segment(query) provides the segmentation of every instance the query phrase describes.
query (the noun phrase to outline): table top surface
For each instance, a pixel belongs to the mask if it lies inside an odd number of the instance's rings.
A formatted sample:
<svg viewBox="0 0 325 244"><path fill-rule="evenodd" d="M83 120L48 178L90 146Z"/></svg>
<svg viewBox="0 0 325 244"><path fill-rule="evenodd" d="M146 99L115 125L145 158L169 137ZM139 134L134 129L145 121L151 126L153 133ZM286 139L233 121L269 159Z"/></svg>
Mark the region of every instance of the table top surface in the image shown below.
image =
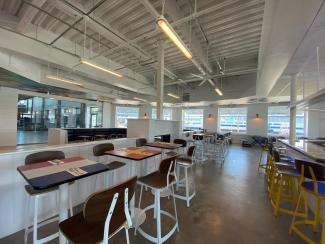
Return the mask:
<svg viewBox="0 0 325 244"><path fill-rule="evenodd" d="M303 154L312 158L318 161L325 162L325 147L318 145L314 143L310 140L297 140L293 142L288 141L290 140L280 139L279 141L288 146Z"/></svg>
<svg viewBox="0 0 325 244"><path fill-rule="evenodd" d="M101 163L97 163L97 162L80 157L73 157L60 160L56 160L48 161L32 164L20 166L17 169L18 171L34 189L46 189L51 187L58 186L65 183L71 182L75 180L83 178L109 170L109 167Z"/></svg>
<svg viewBox="0 0 325 244"><path fill-rule="evenodd" d="M183 146L180 144L171 143L165 142L154 142L152 143L147 143L146 146L158 148L164 149L168 149L172 150L177 149Z"/></svg>
<svg viewBox="0 0 325 244"><path fill-rule="evenodd" d="M138 161L142 160L161 154L161 151L154 150L150 150L143 147L129 147L127 148L123 148L106 151L105 154L109 155L123 158Z"/></svg>

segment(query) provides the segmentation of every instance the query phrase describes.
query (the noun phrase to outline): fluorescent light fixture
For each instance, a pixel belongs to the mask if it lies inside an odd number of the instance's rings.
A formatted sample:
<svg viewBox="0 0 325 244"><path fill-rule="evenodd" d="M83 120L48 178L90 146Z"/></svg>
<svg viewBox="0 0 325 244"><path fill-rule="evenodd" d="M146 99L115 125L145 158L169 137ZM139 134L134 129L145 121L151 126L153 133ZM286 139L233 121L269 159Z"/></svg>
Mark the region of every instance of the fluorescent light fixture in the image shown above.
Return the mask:
<svg viewBox="0 0 325 244"><path fill-rule="evenodd" d="M219 88L217 88L215 89L216 93L218 93L219 96L223 96L223 94Z"/></svg>
<svg viewBox="0 0 325 244"><path fill-rule="evenodd" d="M103 67L88 60L83 58L81 58L80 62L81 64L85 64L92 67L108 73L116 76L122 78L120 77L124 77L122 75L113 71L108 69L108 68Z"/></svg>
<svg viewBox="0 0 325 244"><path fill-rule="evenodd" d="M84 86L80 83L76 82L76 81L63 78L55 76L47 75L46 78L49 79L60 81L67 83L76 85L80 86Z"/></svg>
<svg viewBox="0 0 325 244"><path fill-rule="evenodd" d="M180 97L172 93L168 93L167 95L176 99L180 99Z"/></svg>
<svg viewBox="0 0 325 244"><path fill-rule="evenodd" d="M188 59L192 59L192 55L184 43L165 18L161 17L156 22L157 24L162 30L174 43L180 50Z"/></svg>
<svg viewBox="0 0 325 244"><path fill-rule="evenodd" d="M147 102L147 100L141 98L135 97L133 99L144 102Z"/></svg>

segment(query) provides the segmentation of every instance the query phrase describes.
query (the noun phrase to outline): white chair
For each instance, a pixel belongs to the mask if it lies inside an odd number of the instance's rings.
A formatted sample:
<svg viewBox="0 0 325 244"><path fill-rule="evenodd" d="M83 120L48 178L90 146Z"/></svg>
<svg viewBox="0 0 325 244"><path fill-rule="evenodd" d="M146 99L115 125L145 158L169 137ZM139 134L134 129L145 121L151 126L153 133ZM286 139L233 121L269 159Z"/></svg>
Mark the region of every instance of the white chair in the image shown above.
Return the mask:
<svg viewBox="0 0 325 244"><path fill-rule="evenodd" d="M179 187L185 187L185 197L184 195L180 195L175 193L175 197L182 200L185 200L187 204L187 207L190 207L190 201L195 197L196 193L195 175L194 171L195 157L195 146L190 146L192 147L189 147L186 155L182 155L176 158L177 175L178 179L177 184L177 191ZM190 193L189 176L188 172L189 168L191 171L193 188L192 193ZM184 178L180 179L179 169L181 168L185 169L184 170Z"/></svg>
<svg viewBox="0 0 325 244"><path fill-rule="evenodd" d="M148 206L142 210L138 216L140 216L150 209L154 209L154 218L156 218L157 228L157 233L155 237L147 233L139 226L135 226L135 235L137 231L144 237L150 241L156 243L160 244L164 242L171 237L176 230L179 231L176 204L174 194L174 184L178 181L175 172L175 157L170 158L166 158L161 161L158 171L152 173L138 179L138 184L141 185L140 195L139 202L139 207L140 209L142 199L143 187L148 187L154 192L155 196L154 204ZM170 190L173 197L174 215L168 212L161 209L160 202L160 193L166 189ZM172 219L175 223L170 229L166 235L162 236L161 225L161 213Z"/></svg>
<svg viewBox="0 0 325 244"><path fill-rule="evenodd" d="M41 198L51 193L56 193L56 198L58 198L59 187L54 187L42 190L35 189L30 185L26 185L25 188L27 195L27 202L25 212L25 224L24 243L27 243L29 233L33 231L33 243L44 243L49 241L57 237L58 237L58 232L44 238L38 240L38 228L43 226L49 223L57 221L59 219L57 215L53 216L45 221L39 222L38 219L39 203ZM44 152L39 152L28 155L25 159L25 165L28 165L48 161L64 159L66 157L62 151L42 151ZM31 201L33 204L33 224L29 227L30 220L29 218ZM69 194L69 208L70 216L74 215L73 214L73 208L71 194ZM69 192L70 190L70 186L72 183L69 186Z"/></svg>
<svg viewBox="0 0 325 244"><path fill-rule="evenodd" d="M108 244L108 240L124 228L127 242L129 244L129 236L128 231L132 224L129 208L129 203L134 193L137 177L133 177L126 181L109 188L97 192L89 196L85 202L82 212L74 216L59 223L60 232L72 243L99 243Z"/></svg>

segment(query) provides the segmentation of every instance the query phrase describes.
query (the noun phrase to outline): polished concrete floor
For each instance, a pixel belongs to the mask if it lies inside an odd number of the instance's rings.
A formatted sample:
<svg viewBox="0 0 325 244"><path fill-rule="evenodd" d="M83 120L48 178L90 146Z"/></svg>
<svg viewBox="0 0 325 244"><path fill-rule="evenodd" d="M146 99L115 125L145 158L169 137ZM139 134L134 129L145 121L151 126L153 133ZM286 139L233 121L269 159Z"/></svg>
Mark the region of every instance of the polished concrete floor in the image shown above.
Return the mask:
<svg viewBox="0 0 325 244"><path fill-rule="evenodd" d="M240 243L255 244L253 243L273 244L304 243L299 237L294 234L290 236L288 232L291 217L283 214L275 218L272 214L272 209L268 200L265 188L264 175L257 172L257 164L259 157L259 150L256 148L242 148L239 146L232 146L225 162L223 166L211 160L207 161L204 165L196 167L197 195L193 200L190 208L187 208L185 202L180 200L176 200L178 213L180 232L174 234L166 243L195 243L202 244L208 243L233 244ZM0 240L0 243L22 243L24 233L20 232L8 237ZM155 223L152 219L152 213L148 212L147 221L143 225L144 229L149 231L154 235L156 228ZM137 236L133 236L133 229L130 229L130 235L131 243L151 243L138 234ZM110 240L110 244L119 243L126 243L124 232L121 232ZM172 202L165 197L161 202L161 206L165 209L172 212ZM148 192L144 193L143 207L153 202L153 196ZM172 224L170 220L162 216L163 228L163 232L166 233L167 229ZM57 226L51 226L41 232L46 232L50 229L55 229ZM320 234L312 234L315 239L319 239ZM51 243L59 242L56 240Z"/></svg>
<svg viewBox="0 0 325 244"><path fill-rule="evenodd" d="M48 131L17 131L17 133L16 140L18 145L27 144L46 143L48 142Z"/></svg>

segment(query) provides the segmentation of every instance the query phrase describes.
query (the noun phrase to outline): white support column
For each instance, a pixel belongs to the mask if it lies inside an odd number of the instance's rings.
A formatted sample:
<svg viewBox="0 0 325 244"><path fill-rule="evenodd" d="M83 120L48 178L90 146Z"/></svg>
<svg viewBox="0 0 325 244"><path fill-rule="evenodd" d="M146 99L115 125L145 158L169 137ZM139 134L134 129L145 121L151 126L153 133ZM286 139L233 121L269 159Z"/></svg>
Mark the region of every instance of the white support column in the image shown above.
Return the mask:
<svg viewBox="0 0 325 244"><path fill-rule="evenodd" d="M164 89L164 42L162 41L160 41L158 47L158 58L157 77L157 119L163 119L163 109Z"/></svg>
<svg viewBox="0 0 325 244"><path fill-rule="evenodd" d="M296 93L296 89L297 75L295 74L291 76L290 89L290 125L289 138L290 142L294 142L294 141L296 138L296 106L292 106L296 103L297 94Z"/></svg>

